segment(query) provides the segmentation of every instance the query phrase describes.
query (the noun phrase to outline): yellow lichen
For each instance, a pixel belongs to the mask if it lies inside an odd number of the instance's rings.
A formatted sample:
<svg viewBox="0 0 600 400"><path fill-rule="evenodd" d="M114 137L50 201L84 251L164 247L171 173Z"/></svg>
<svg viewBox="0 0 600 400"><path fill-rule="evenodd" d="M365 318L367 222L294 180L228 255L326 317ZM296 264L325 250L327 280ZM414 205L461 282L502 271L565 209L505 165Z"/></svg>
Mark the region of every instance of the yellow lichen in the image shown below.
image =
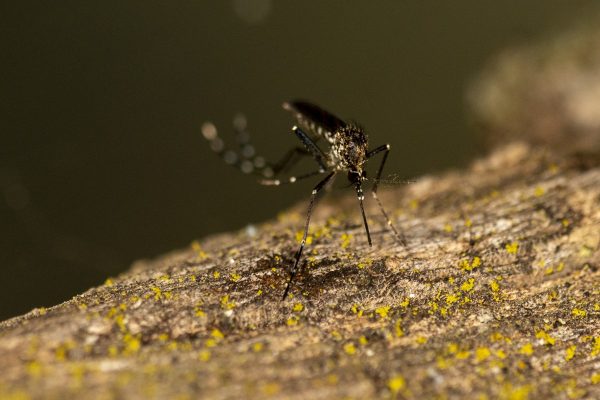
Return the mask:
<svg viewBox="0 0 600 400"><path fill-rule="evenodd" d="M591 353L589 354L593 357L600 355L600 337L594 337L594 344Z"/></svg>
<svg viewBox="0 0 600 400"><path fill-rule="evenodd" d="M154 293L154 299L157 300L161 299L162 297L162 293L161 289L156 286L152 286L151 289Z"/></svg>
<svg viewBox="0 0 600 400"><path fill-rule="evenodd" d="M352 342L348 342L350 343L347 343L343 346L344 352L350 355L354 355L356 352L356 347Z"/></svg>
<svg viewBox="0 0 600 400"><path fill-rule="evenodd" d="M459 300L460 296L459 298L460 295L456 295L456 294L451 293L447 295L446 296L446 303L447 305L451 305Z"/></svg>
<svg viewBox="0 0 600 400"><path fill-rule="evenodd" d="M359 305L355 304L351 307L351 311L359 317L363 317L362 316L364 312L363 310L359 308Z"/></svg>
<svg viewBox="0 0 600 400"><path fill-rule="evenodd" d="M302 243L302 240L304 236L304 232L303 230L299 230L298 232L297 230L295 237L296 241L298 244ZM308 234L306 238L305 244L308 245L312 244L313 236L310 234Z"/></svg>
<svg viewBox="0 0 600 400"><path fill-rule="evenodd" d="M595 385L596 384L600 384L600 373L593 373L590 379L591 383Z"/></svg>
<svg viewBox="0 0 600 400"><path fill-rule="evenodd" d="M235 308L236 305L234 301L229 299L229 295L225 295L221 297L220 302L221 308L225 309L226 310L230 310L234 308Z"/></svg>
<svg viewBox="0 0 600 400"><path fill-rule="evenodd" d="M333 374L328 374L326 378L326 382L331 385L337 385L339 381L339 377L335 374L331 373Z"/></svg>
<svg viewBox="0 0 600 400"><path fill-rule="evenodd" d="M469 279L461 285L461 290L465 292L468 292L472 290L474 286L474 280L475 279L471 278Z"/></svg>
<svg viewBox="0 0 600 400"><path fill-rule="evenodd" d="M111 278L107 278L105 281L104 285L109 287L113 286L114 283L112 279Z"/></svg>
<svg viewBox="0 0 600 400"><path fill-rule="evenodd" d="M173 351L177 350L178 348L179 347L177 342L176 341L172 341L167 345L167 349Z"/></svg>
<svg viewBox="0 0 600 400"><path fill-rule="evenodd" d="M108 353L110 357L116 357L118 354L118 349L116 345L110 345L108 348Z"/></svg>
<svg viewBox="0 0 600 400"><path fill-rule="evenodd" d="M526 343L525 345L521 346L520 350L519 348L519 353L525 355L529 356L533 354L533 347L531 343Z"/></svg>
<svg viewBox="0 0 600 400"><path fill-rule="evenodd" d="M389 306L383 306L378 308L374 311L383 319L384 319L388 318L388 314L390 310L391 307Z"/></svg>
<svg viewBox="0 0 600 400"><path fill-rule="evenodd" d="M517 254L519 246L519 243L515 241L512 242L505 245L505 247L506 251L510 254Z"/></svg>
<svg viewBox="0 0 600 400"><path fill-rule="evenodd" d="M587 311L582 309L575 308L572 310L572 314L573 316L583 318L587 316Z"/></svg>
<svg viewBox="0 0 600 400"><path fill-rule="evenodd" d="M212 273L214 279L219 279L221 274L220 273L220 272L215 270L214 272L213 270L213 275Z"/></svg>
<svg viewBox="0 0 600 400"><path fill-rule="evenodd" d="M268 396L272 396L278 394L281 390L281 388L279 384L274 382L269 382L271 383L265 383L261 385L261 389L262 393Z"/></svg>
<svg viewBox="0 0 600 400"><path fill-rule="evenodd" d="M522 386L514 386L510 383L506 383L503 387L500 396L500 400L526 400L529 398L529 394L532 388L528 385Z"/></svg>
<svg viewBox="0 0 600 400"><path fill-rule="evenodd" d="M495 301L500 301L501 297L500 290L500 285L497 279L492 279L491 281L490 279L489 285L492 292L493 297Z"/></svg>
<svg viewBox="0 0 600 400"><path fill-rule="evenodd" d="M234 272L230 274L230 280L233 282L237 282L241 279L241 275Z"/></svg>
<svg viewBox="0 0 600 400"><path fill-rule="evenodd" d="M363 346L367 344L368 344L368 339L363 335L362 334L359 338L359 343Z"/></svg>
<svg viewBox="0 0 600 400"><path fill-rule="evenodd" d="M204 260L209 257L208 256L206 252L204 252L199 242L197 241L193 241L191 245L191 246L193 250L196 254L196 261L200 261Z"/></svg>
<svg viewBox="0 0 600 400"><path fill-rule="evenodd" d="M477 362L481 362L486 360L487 359L491 356L491 352L489 348L485 347L478 347L475 352L475 359Z"/></svg>
<svg viewBox="0 0 600 400"><path fill-rule="evenodd" d="M196 307L194 311L195 316L196 316L201 318L206 317L206 313L199 307Z"/></svg>
<svg viewBox="0 0 600 400"><path fill-rule="evenodd" d="M118 312L118 309L115 307L111 307L111 308L107 313L106 318L111 319L109 318L113 318Z"/></svg>
<svg viewBox="0 0 600 400"><path fill-rule="evenodd" d="M298 324L299 320L299 319L297 316L293 315L289 317L286 322L288 326L294 326Z"/></svg>
<svg viewBox="0 0 600 400"><path fill-rule="evenodd" d="M158 336L158 340L162 342L166 342L169 338L169 335L166 333L162 333Z"/></svg>
<svg viewBox="0 0 600 400"><path fill-rule="evenodd" d="M545 344L549 345L551 346L555 344L555 339L546 332L542 330L537 332L536 333L536 338L543 340Z"/></svg>
<svg viewBox="0 0 600 400"><path fill-rule="evenodd" d="M504 336L499 332L493 332L489 337L490 341L494 342L498 342L503 340Z"/></svg>
<svg viewBox="0 0 600 400"><path fill-rule="evenodd" d="M575 357L576 353L577 346L576 345L572 345L566 349L565 352L565 357L564 357L566 361L569 361Z"/></svg>
<svg viewBox="0 0 600 400"><path fill-rule="evenodd" d="M537 197L540 197L544 195L545 191L541 186L537 186L534 191L534 195Z"/></svg>
<svg viewBox="0 0 600 400"><path fill-rule="evenodd" d="M115 317L115 322L116 324L119 328L121 332L125 332L127 330L124 321L124 316L121 314L120 314Z"/></svg>
<svg viewBox="0 0 600 400"><path fill-rule="evenodd" d="M341 247L344 249L346 249L350 244L352 237L352 235L350 234L343 233L341 236Z"/></svg>
<svg viewBox="0 0 600 400"><path fill-rule="evenodd" d="M126 334L123 339L125 345L123 351L124 354L129 355L127 354L132 354L138 352L141 346L141 342L138 336L135 336L130 334Z"/></svg>
<svg viewBox="0 0 600 400"><path fill-rule="evenodd" d="M482 262L481 263L481 259L479 256L475 256L471 261L468 259L464 259L459 262L459 268L460 268L465 271L472 271L477 268L481 266Z"/></svg>
<svg viewBox="0 0 600 400"><path fill-rule="evenodd" d="M447 352L450 354L455 354L458 352L459 348L458 344L452 342L447 345Z"/></svg>
<svg viewBox="0 0 600 400"><path fill-rule="evenodd" d="M419 201L417 199L413 199L409 201L409 206L413 211L417 209L418 209L419 205Z"/></svg>
<svg viewBox="0 0 600 400"><path fill-rule="evenodd" d="M261 342L257 342L252 345L252 350L255 352L260 352L263 348L263 343Z"/></svg>
<svg viewBox="0 0 600 400"><path fill-rule="evenodd" d="M210 334L215 340L220 341L224 339L224 335L218 328L214 328L211 332L211 334Z"/></svg>
<svg viewBox="0 0 600 400"><path fill-rule="evenodd" d="M416 343L421 345L427 343L428 339L426 337L422 336L417 336L415 339L415 341Z"/></svg>
<svg viewBox="0 0 600 400"><path fill-rule="evenodd" d="M42 366L39 362L34 360L27 363L26 368L27 373L32 377L36 378L42 375Z"/></svg>
<svg viewBox="0 0 600 400"><path fill-rule="evenodd" d="M304 310L304 305L301 303L295 303L293 307L293 311L296 312L300 312Z"/></svg>
<svg viewBox="0 0 600 400"><path fill-rule="evenodd" d="M444 357L439 356L437 357L436 358L436 364L438 368L443 370L449 368L451 364L452 364L450 360L444 358Z"/></svg>
<svg viewBox="0 0 600 400"><path fill-rule="evenodd" d="M429 313L431 314L435 313L438 309L439 308L438 303L434 301L435 302L429 302L429 304L428 304L430 308Z"/></svg>
<svg viewBox="0 0 600 400"><path fill-rule="evenodd" d="M401 323L402 323L402 319L397 319L394 325L394 332L396 337L399 338L404 336L404 332Z"/></svg>
<svg viewBox="0 0 600 400"><path fill-rule="evenodd" d="M366 258L358 262L357 266L359 269L363 269L369 267L373 264L374 260L370 258Z"/></svg>
<svg viewBox="0 0 600 400"><path fill-rule="evenodd" d="M405 380L402 375L395 375L389 379L387 385L394 398L396 398L397 394L401 391L404 390L406 385Z"/></svg>
<svg viewBox="0 0 600 400"><path fill-rule="evenodd" d="M198 354L198 359L203 362L205 362L209 361L211 356L211 352L209 350L203 349L205 350L200 350Z"/></svg>

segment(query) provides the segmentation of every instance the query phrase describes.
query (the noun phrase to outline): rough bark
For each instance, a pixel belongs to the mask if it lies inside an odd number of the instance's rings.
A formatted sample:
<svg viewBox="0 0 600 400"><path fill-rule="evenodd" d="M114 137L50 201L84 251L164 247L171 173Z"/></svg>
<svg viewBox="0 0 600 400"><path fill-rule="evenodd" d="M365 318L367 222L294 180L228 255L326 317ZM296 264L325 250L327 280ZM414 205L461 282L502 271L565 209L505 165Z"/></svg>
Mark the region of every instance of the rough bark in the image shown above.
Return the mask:
<svg viewBox="0 0 600 400"><path fill-rule="evenodd" d="M271 221L244 231L210 237L157 260L136 263L130 271L53 308L36 310L0 324L0 397L17 398L304 398L479 398L600 397L600 164L597 157L544 149L539 146L516 142L503 146L465 170L418 178L416 183L381 193L408 243L403 247L385 227L372 200L368 208L375 246L368 247L354 197L326 198L317 206L304 266L288 299L281 301L305 211L305 201Z"/></svg>

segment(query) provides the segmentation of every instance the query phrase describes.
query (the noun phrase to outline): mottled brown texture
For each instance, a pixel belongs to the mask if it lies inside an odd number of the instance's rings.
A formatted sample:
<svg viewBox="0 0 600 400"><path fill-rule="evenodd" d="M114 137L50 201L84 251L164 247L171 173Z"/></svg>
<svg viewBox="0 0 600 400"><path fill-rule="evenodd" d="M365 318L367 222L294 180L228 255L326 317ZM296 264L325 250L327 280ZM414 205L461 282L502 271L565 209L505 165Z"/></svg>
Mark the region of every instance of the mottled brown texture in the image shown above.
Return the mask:
<svg viewBox="0 0 600 400"><path fill-rule="evenodd" d="M139 262L128 272L49 310L38 310L0 324L0 395L40 398L84 397L89 398L249 398L372 398L440 396L459 398L468 395L515 398L527 392L531 397L600 397L600 386L594 382L600 369L600 167L579 164L577 159L558 158L517 143L498 151L465 171L422 177L417 183L383 193L409 243L404 249L389 232L379 229L382 220L374 218L374 248L368 248L353 196L326 200L316 209L311 243L306 252L308 264L293 288L294 297L280 302L304 212L305 203L256 228L254 235L246 231L208 238L189 248L150 262ZM378 215L370 201L369 216Z"/></svg>

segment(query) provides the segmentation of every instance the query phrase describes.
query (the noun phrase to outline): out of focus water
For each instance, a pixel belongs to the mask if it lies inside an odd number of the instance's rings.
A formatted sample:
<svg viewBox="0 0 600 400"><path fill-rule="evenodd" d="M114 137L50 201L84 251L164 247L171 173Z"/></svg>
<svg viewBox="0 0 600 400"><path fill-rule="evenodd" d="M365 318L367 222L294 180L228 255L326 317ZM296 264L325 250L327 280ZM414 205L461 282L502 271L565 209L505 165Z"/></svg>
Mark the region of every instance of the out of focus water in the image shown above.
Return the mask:
<svg viewBox="0 0 600 400"><path fill-rule="evenodd" d="M300 97L310 99L344 117L357 119L366 127L373 144L392 142L393 148L385 171L407 177L463 164L478 153L471 133L467 128L462 97L466 82L497 51L513 44L525 42L560 28L592 7L594 0L464 1L361 2L333 1L278 2L266 0L155 2L122 0L97 2L70 1L37 3L9 2L0 6L2 57L0 65L0 142L0 320L36 307L54 305L126 269L132 261L187 245L195 238L261 221L308 195L312 182L284 188L262 187L221 162L207 148L200 134L201 122L210 118L226 135L234 112L245 111L259 152L275 159L295 142L289 131L293 120L279 107L284 100Z"/></svg>

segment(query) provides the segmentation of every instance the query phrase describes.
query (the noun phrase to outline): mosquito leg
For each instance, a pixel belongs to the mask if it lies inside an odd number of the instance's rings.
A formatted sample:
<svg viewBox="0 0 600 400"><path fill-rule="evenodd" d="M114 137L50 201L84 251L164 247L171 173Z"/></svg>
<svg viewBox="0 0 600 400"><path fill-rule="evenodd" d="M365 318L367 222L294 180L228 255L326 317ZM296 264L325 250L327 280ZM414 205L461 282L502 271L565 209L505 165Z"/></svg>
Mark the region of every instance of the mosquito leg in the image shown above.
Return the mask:
<svg viewBox="0 0 600 400"><path fill-rule="evenodd" d="M322 180L315 186L311 194L311 197L307 213L307 218L305 223L305 227L303 237L299 248L297 252L296 252L294 265L290 273L290 277L283 295L282 300L286 298L290 288L293 280L297 272L297 268L305 245L313 206L315 199L318 193L328 182L335 174L335 171L331 172Z"/></svg>
<svg viewBox="0 0 600 400"><path fill-rule="evenodd" d="M298 137L319 165L320 169L324 171L328 169L326 163L326 157L322 151L310 137L298 127L294 126L292 130Z"/></svg>
<svg viewBox="0 0 600 400"><path fill-rule="evenodd" d="M364 195L360 181L358 181L355 186L357 196L359 203L366 232L369 245L370 246L372 246L372 243L370 233L366 216L364 210L363 202L364 198Z"/></svg>
<svg viewBox="0 0 600 400"><path fill-rule="evenodd" d="M294 147L286 152L286 154L276 163L272 164L271 168L273 172L273 177L288 170L300 160L302 156L308 156L312 154L304 148L300 147Z"/></svg>
<svg viewBox="0 0 600 400"><path fill-rule="evenodd" d="M387 224L393 232L403 246L406 246L406 241L403 235L396 229L384 208L377 194L377 190L379 181L386 161L390 150L390 144L386 144L376 148L372 150L367 153L367 158L370 158L379 153L384 152L374 183L372 187L372 195L378 204L381 212L385 219Z"/></svg>
<svg viewBox="0 0 600 400"><path fill-rule="evenodd" d="M227 163L237 168L246 174L252 174L264 177L269 177L273 176L273 170L263 157L256 155L254 147L249 143L250 137L246 129L246 121L243 115L239 114L234 117L233 123L237 141L239 146L239 150L233 150L227 147L224 141L220 136L216 127L213 123L209 122L202 123L201 131L203 136L209 143L211 149Z"/></svg>
<svg viewBox="0 0 600 400"><path fill-rule="evenodd" d="M299 181L316 175L322 174L326 171L317 170L302 175L296 176L292 176L288 178L284 179L265 179L259 180L259 184L270 186L277 186L287 184L291 184Z"/></svg>
<svg viewBox="0 0 600 400"><path fill-rule="evenodd" d="M233 120L233 125L239 150L234 150L227 148L224 141L220 136L216 127L212 122L205 122L202 126L201 130L205 139L209 141L211 149L216 153L227 163L239 169L244 173L258 175L264 178L271 178L281 173L290 168L300 160L300 156L312 155L314 158L317 153L319 160L319 167L325 169L322 160L324 156L313 141L301 131L301 139L307 148L299 147L295 147L291 149L276 163L267 162L264 157L256 155L255 149L250 142L250 135L247 129L247 121L243 114L237 114ZM299 133L296 134L300 137Z"/></svg>

